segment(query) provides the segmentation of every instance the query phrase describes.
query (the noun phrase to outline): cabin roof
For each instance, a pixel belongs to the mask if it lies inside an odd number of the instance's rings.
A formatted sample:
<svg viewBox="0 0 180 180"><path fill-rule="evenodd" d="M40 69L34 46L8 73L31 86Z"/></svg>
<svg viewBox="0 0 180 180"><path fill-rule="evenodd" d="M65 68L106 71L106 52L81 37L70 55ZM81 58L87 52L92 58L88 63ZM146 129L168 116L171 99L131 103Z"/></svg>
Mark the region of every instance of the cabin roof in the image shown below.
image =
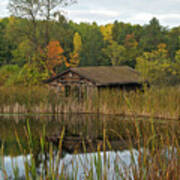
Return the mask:
<svg viewBox="0 0 180 180"><path fill-rule="evenodd" d="M96 84L98 86L114 85L118 84L120 85L125 84L138 83L138 84L143 82L141 77L139 73L130 67L126 66L98 66L96 67L81 67L71 68L68 70L62 73L58 74L58 75L47 80L46 83L49 83L59 78L65 74L69 72L73 72L84 78L89 80Z"/></svg>

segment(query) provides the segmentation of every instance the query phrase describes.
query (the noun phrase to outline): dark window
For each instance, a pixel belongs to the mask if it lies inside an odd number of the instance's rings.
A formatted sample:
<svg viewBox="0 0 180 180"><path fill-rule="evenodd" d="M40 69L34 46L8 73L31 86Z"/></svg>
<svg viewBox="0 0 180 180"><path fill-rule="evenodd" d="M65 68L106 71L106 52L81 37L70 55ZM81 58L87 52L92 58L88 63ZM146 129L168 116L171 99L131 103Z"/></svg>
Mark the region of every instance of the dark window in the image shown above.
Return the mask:
<svg viewBox="0 0 180 180"><path fill-rule="evenodd" d="M66 97L70 96L71 88L70 86L65 86L65 95Z"/></svg>

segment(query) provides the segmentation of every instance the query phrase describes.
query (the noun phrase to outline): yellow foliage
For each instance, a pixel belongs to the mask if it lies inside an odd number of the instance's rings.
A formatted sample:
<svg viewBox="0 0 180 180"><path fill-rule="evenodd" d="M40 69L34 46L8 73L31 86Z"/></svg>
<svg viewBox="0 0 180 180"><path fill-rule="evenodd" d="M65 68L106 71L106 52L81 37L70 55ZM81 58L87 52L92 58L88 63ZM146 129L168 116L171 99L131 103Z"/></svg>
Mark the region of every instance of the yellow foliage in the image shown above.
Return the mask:
<svg viewBox="0 0 180 180"><path fill-rule="evenodd" d="M74 35L73 42L74 47L74 51L68 55L70 56L69 63L67 60L65 63L66 67L70 68L71 67L77 67L79 64L80 63L79 54L81 50L82 44L81 36L76 32Z"/></svg>
<svg viewBox="0 0 180 180"><path fill-rule="evenodd" d="M113 40L112 35L113 24L109 24L105 26L101 26L100 29L101 32L103 36L105 41L107 41L111 42Z"/></svg>
<svg viewBox="0 0 180 180"><path fill-rule="evenodd" d="M82 45L81 35L80 37L79 33L76 32L74 35L73 42L74 48L74 52L75 52L79 53L81 49Z"/></svg>
<svg viewBox="0 0 180 180"><path fill-rule="evenodd" d="M80 61L79 58L79 54L74 52L75 53L70 53L70 58L69 62L70 63L66 62L66 67L77 67L78 66Z"/></svg>
<svg viewBox="0 0 180 180"><path fill-rule="evenodd" d="M150 81L158 80L162 79L168 75L166 74L173 72L171 65L170 59L168 57L168 52L166 48L166 44L160 44L158 47L158 49L151 52L144 52L142 56L137 58L136 61L136 69L141 73L144 78Z"/></svg>

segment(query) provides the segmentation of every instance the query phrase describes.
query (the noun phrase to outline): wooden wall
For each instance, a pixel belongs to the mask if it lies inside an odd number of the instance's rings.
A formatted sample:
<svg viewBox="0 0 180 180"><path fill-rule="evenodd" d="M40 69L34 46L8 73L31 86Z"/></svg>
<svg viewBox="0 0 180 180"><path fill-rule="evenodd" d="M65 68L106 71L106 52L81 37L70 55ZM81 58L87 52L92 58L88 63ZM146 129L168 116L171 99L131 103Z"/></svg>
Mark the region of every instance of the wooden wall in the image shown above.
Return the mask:
<svg viewBox="0 0 180 180"><path fill-rule="evenodd" d="M70 72L65 73L55 80L53 82L49 83L49 87L53 89L58 93L62 93L65 96L75 95L75 96L80 98L86 96L90 96L96 93L97 94L99 94L100 91L104 89L116 89L128 91L140 89L142 89L142 84L134 83L127 84L121 85L116 84L118 85L101 86L97 86L91 81L75 73L70 71Z"/></svg>
<svg viewBox="0 0 180 180"><path fill-rule="evenodd" d="M67 72L52 82L48 84L49 86L49 88L54 89L57 93L62 92L60 93L64 93L65 96L69 96L68 95L67 91L71 91L70 94L74 94L73 93L77 96L82 97L85 95L89 95L88 96L94 92L97 88L95 84L89 80L84 78L73 72Z"/></svg>

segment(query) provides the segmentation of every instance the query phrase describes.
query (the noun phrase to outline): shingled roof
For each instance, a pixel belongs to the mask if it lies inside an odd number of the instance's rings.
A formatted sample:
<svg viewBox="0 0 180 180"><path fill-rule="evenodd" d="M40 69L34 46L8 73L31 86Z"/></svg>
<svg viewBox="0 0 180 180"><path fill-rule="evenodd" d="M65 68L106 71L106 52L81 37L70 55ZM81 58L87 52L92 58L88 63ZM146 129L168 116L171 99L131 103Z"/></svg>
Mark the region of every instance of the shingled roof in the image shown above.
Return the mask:
<svg viewBox="0 0 180 180"><path fill-rule="evenodd" d="M141 77L139 73L133 69L127 66L99 66L95 67L83 67L71 68L68 70L62 73L61 73L54 77L46 81L48 83L53 81L59 78L64 75L64 74L69 72L73 72L84 78L85 78L93 82L98 86L112 85L119 84L119 85L126 84L137 83L139 84L143 82Z"/></svg>

